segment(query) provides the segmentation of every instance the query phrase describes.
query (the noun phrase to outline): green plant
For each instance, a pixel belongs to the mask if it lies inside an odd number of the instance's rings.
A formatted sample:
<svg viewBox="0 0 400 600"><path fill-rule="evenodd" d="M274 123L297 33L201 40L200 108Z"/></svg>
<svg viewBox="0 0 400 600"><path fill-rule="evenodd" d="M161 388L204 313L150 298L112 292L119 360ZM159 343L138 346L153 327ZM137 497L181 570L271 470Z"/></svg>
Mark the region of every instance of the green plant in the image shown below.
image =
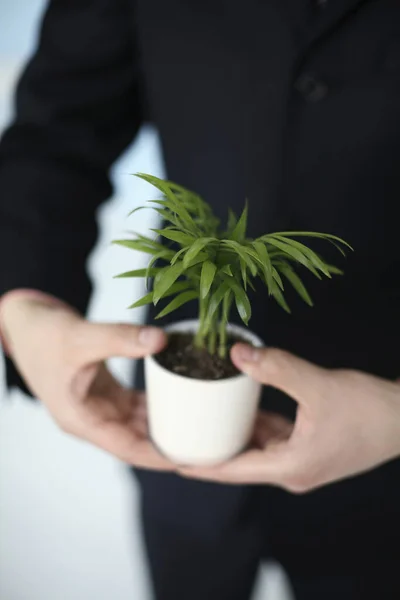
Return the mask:
<svg viewBox="0 0 400 600"><path fill-rule="evenodd" d="M222 230L209 205L198 195L175 183L141 173L136 175L151 184L163 194L161 199L149 201L166 224L162 229L151 229L156 235L155 239L137 234L134 239L117 240L113 243L152 255L147 268L122 273L116 277L145 277L147 283L153 278L153 289L129 308L135 308L151 303L156 305L164 298L173 297L156 317L161 318L189 301L197 300L199 325L195 340L197 346L225 357L227 352L227 325L233 304L247 327L251 314L251 306L247 293L248 288L254 289L253 279L260 278L267 287L269 295L273 297L285 311L291 312L284 296L284 280L290 283L305 302L312 307L312 300L294 267L302 266L319 279L342 273L336 267L329 265L315 252L294 237L311 237L324 239L335 245L343 255L343 246L352 247L334 235L311 232L280 232L264 235L255 239L247 238L246 233L248 208L247 203L239 219L230 211L226 229ZM138 207L132 213L145 207Z"/></svg>

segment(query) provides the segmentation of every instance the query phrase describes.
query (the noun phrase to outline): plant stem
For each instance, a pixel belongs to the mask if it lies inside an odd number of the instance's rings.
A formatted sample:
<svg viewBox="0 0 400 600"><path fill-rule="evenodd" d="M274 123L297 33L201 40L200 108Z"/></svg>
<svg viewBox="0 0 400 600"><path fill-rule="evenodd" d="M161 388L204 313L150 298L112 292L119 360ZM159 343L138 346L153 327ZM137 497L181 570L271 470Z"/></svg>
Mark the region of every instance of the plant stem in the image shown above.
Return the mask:
<svg viewBox="0 0 400 600"><path fill-rule="evenodd" d="M205 327L206 305L206 300L199 298L199 323L197 332L195 336L194 343L197 348L205 348L206 344L205 343L205 336L204 331Z"/></svg>
<svg viewBox="0 0 400 600"><path fill-rule="evenodd" d="M229 314L232 301L232 295L230 291L223 297L222 312L219 328L219 344L218 353L221 358L225 359L227 356L227 326L229 319Z"/></svg>
<svg viewBox="0 0 400 600"><path fill-rule="evenodd" d="M223 318L222 318L219 325L219 344L218 353L220 357L220 358L225 359L227 355L227 343L226 345L227 337L227 324L224 320Z"/></svg>
<svg viewBox="0 0 400 600"><path fill-rule="evenodd" d="M216 349L217 335L217 324L215 320L213 320L213 322L209 336L208 343L208 351L211 355L215 354Z"/></svg>
<svg viewBox="0 0 400 600"><path fill-rule="evenodd" d="M200 348L204 348L205 346L205 341L204 336L201 329L201 324L199 324L199 327L194 338L194 343L195 347Z"/></svg>

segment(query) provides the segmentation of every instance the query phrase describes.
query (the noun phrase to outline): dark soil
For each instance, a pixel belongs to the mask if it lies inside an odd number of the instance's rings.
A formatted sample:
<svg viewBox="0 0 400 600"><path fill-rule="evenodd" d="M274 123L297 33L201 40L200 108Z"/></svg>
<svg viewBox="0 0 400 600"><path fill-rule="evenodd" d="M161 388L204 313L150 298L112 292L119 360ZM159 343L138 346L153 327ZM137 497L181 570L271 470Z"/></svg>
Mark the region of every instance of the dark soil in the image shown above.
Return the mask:
<svg viewBox="0 0 400 600"><path fill-rule="evenodd" d="M217 354L211 355L205 350L194 347L194 339L192 334L176 334L170 334L167 347L160 353L156 356L156 360L164 367L169 370L183 376L204 380L216 380L228 378L239 374L239 372L230 359L229 354L230 348L237 342L242 340L236 337L228 338L228 357L222 360Z"/></svg>

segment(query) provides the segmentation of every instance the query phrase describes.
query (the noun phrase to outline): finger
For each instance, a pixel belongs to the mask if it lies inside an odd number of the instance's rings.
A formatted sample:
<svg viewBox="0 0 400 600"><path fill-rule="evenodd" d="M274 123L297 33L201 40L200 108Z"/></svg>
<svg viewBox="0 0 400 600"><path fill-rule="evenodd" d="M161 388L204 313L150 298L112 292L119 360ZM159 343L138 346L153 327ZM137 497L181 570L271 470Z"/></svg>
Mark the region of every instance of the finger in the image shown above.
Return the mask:
<svg viewBox="0 0 400 600"><path fill-rule="evenodd" d="M80 357L89 362L96 362L107 359L114 356L120 356L132 358L140 358L161 351L167 342L166 334L160 329L152 327L144 327L125 324L97 324L82 322L80 324L74 340Z"/></svg>
<svg viewBox="0 0 400 600"><path fill-rule="evenodd" d="M231 355L232 361L242 371L263 384L272 386L284 392L300 403L305 405L313 400L321 397L328 371L285 351L271 348L256 348L243 344L237 344L232 348Z"/></svg>
<svg viewBox="0 0 400 600"><path fill-rule="evenodd" d="M148 439L149 435L148 410L147 412L146 394L142 392L135 392L135 402L131 419L131 424L132 428L136 433L140 437Z"/></svg>
<svg viewBox="0 0 400 600"><path fill-rule="evenodd" d="M149 437L149 427L148 422L146 417L142 418L143 417L137 417L133 423L132 421L133 428L135 432L135 433L139 439L148 439Z"/></svg>
<svg viewBox="0 0 400 600"><path fill-rule="evenodd" d="M116 422L111 422L101 427L95 428L86 437L87 441L95 445L126 463L138 467L153 470L170 471L175 468L169 461L157 452L148 439L136 435L130 427Z"/></svg>
<svg viewBox="0 0 400 600"><path fill-rule="evenodd" d="M135 410L139 413L140 412L147 414L147 403L146 396L145 392L136 390L135 393L135 402L136 406Z"/></svg>
<svg viewBox="0 0 400 600"><path fill-rule="evenodd" d="M122 387L112 374L102 364L99 369L96 365L97 372L97 376L87 391L84 402L86 419L91 416L90 424L93 425L95 415L102 426L109 421L115 421L127 425L133 433L147 431L147 413L146 398L144 393L131 390ZM74 386L76 391L78 386Z"/></svg>
<svg viewBox="0 0 400 600"><path fill-rule="evenodd" d="M286 449L286 443L280 443L272 446L268 451L252 450L243 454L236 458L219 466L211 468L191 468L180 470L180 474L186 477L191 478L233 484L260 484L283 485L289 471L289 466L288 453Z"/></svg>
<svg viewBox="0 0 400 600"><path fill-rule="evenodd" d="M262 449L269 443L285 440L289 439L294 429L294 423L288 419L280 415L269 412L260 412L257 417L252 438L252 444L256 447Z"/></svg>

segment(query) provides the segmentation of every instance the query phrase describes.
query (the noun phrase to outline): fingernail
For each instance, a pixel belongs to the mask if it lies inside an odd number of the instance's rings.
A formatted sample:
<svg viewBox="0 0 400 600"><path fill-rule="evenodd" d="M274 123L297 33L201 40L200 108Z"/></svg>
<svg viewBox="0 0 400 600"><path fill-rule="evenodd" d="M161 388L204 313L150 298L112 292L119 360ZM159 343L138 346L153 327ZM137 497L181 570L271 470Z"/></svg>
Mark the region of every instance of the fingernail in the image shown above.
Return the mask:
<svg viewBox="0 0 400 600"><path fill-rule="evenodd" d="M235 349L236 358L241 362L245 362L249 363L250 362L252 363L257 361L259 357L259 353L257 349L252 346L243 344L238 344Z"/></svg>
<svg viewBox="0 0 400 600"><path fill-rule="evenodd" d="M152 347L160 344L162 337L162 332L160 329L153 327L145 327L140 330L139 336L139 341L143 346Z"/></svg>

